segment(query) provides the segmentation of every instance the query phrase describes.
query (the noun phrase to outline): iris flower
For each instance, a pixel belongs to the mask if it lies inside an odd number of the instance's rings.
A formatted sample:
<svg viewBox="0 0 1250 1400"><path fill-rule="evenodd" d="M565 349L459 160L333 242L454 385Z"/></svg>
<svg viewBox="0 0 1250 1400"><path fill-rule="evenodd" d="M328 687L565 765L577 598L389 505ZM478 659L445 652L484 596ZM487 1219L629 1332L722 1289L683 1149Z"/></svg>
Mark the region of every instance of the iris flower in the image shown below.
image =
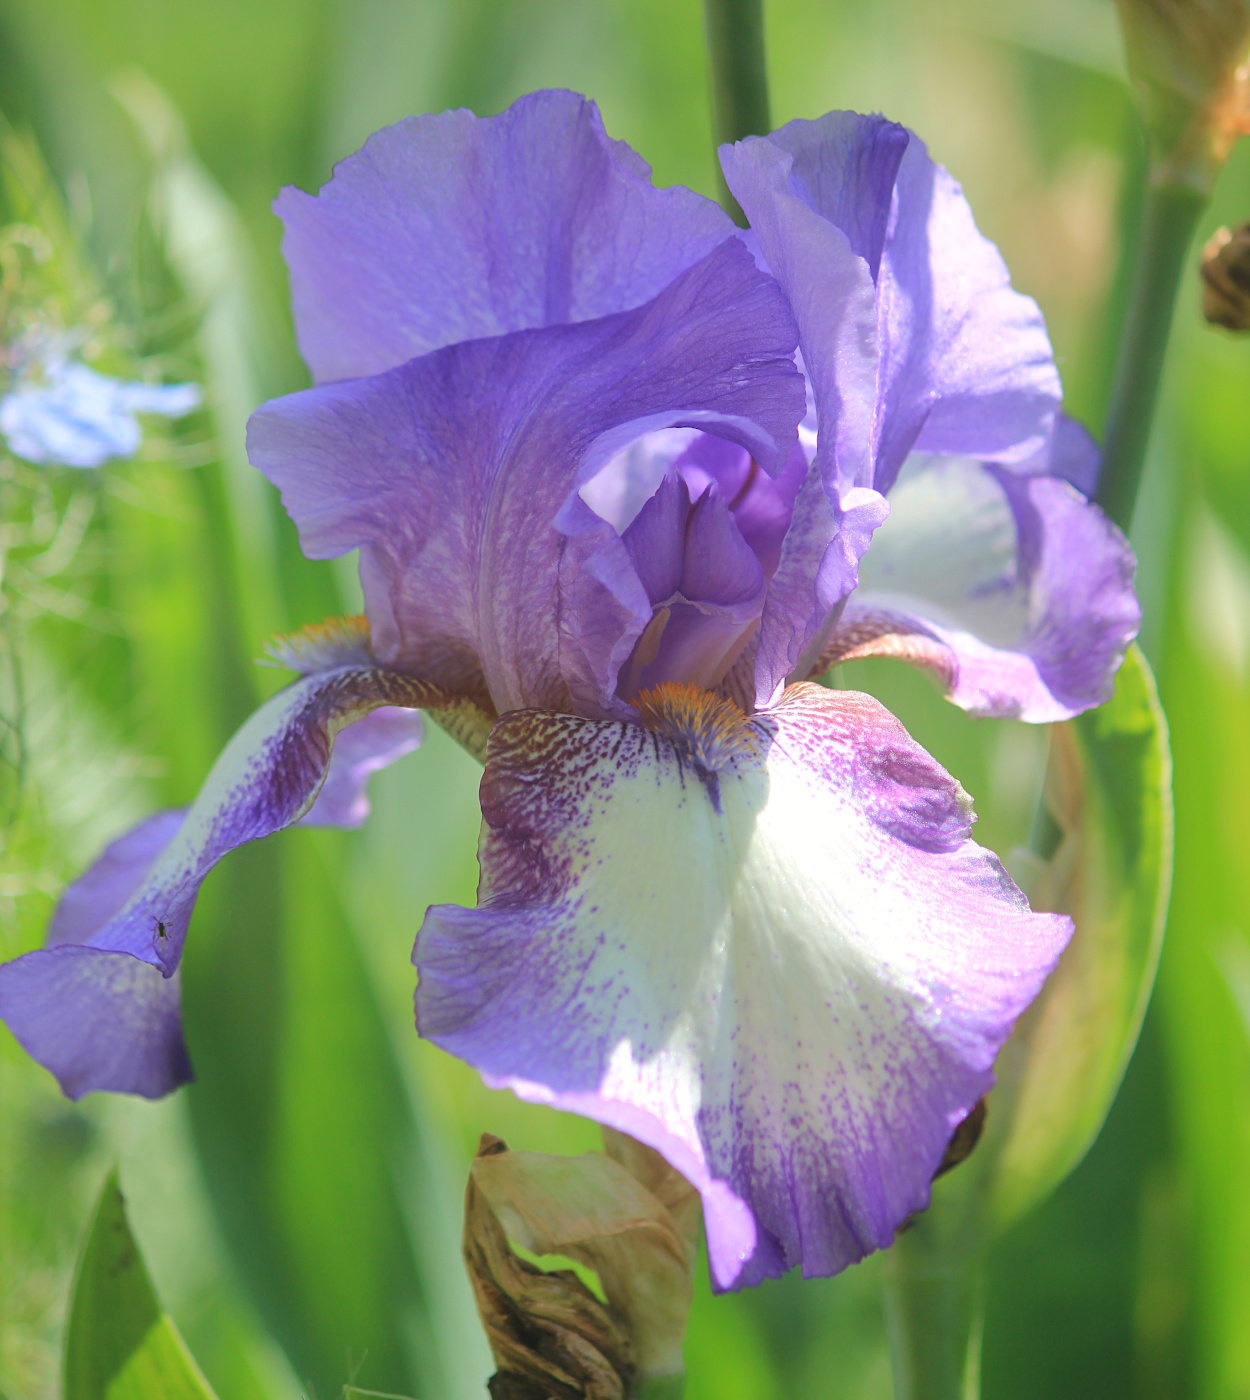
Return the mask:
<svg viewBox="0 0 1250 1400"><path fill-rule="evenodd" d="M881 118L835 113L721 150L726 175L753 227L743 234L715 204L683 188L656 190L640 157L606 135L593 103L546 91L486 120L463 111L410 119L373 136L316 197L289 189L279 199L300 346L316 386L262 406L249 424L250 459L279 489L309 557L359 552L366 616L281 640L275 653L301 677L260 709L225 750L189 812L160 814L120 841L64 896L45 947L0 968L0 1014L71 1096L101 1088L162 1095L190 1076L178 1012L177 967L200 880L228 850L299 820L351 824L364 818L364 776L416 742L421 708L484 760L478 906L430 908L415 941L417 1030L522 1097L595 1118L657 1149L701 1191L714 1282L736 1288L793 1267L825 1275L889 1243L903 1218L922 1207L952 1132L991 1085L995 1055L1071 935L1066 917L1033 912L994 856L971 841L972 802L874 698L811 683L839 657L893 653L934 672L955 702L978 714L1057 720L1103 701L1138 618L1127 542L1085 497L1096 458L1078 429L1057 418L1060 387L1041 315L976 228L960 189L910 132Z"/></svg>

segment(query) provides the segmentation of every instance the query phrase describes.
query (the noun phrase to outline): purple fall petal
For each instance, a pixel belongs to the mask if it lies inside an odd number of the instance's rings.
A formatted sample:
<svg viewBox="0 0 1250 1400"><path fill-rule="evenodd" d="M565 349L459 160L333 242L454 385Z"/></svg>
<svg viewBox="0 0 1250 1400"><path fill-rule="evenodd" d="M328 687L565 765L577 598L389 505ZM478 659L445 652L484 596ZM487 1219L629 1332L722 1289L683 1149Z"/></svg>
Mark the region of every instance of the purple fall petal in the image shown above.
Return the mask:
<svg viewBox="0 0 1250 1400"><path fill-rule="evenodd" d="M366 789L369 777L420 746L423 735L422 717L414 710L383 706L345 728L337 735L324 781L311 808L301 819L301 825L355 828L364 824L371 811Z"/></svg>
<svg viewBox="0 0 1250 1400"><path fill-rule="evenodd" d="M1140 623L1140 608L1133 588L1134 560L1129 543L1109 519L1060 476L1040 475L950 458L916 459L890 493L891 515L860 565L860 588L850 600L817 667L866 655L891 655L928 669L948 691L950 700L975 714L1047 722L1066 719L1110 698L1117 668Z"/></svg>
<svg viewBox="0 0 1250 1400"><path fill-rule="evenodd" d="M218 860L240 845L276 832L305 817L354 823L361 815L367 772L412 747L415 737L410 717L399 723L389 706L433 708L454 713L465 703L403 675L344 665L297 681L259 708L223 751L191 809L157 814L108 847L94 866L69 889L50 926L50 945L0 966L0 1016L34 1059L51 1069L71 1098L99 1088L159 1097L189 1078L191 1072L182 1036L176 975L190 918L202 881ZM330 752L339 731L346 732L337 772Z"/></svg>
<svg viewBox="0 0 1250 1400"><path fill-rule="evenodd" d="M719 1288L742 1286L800 1264L807 1275L828 1274L889 1243L902 1219L928 1202L929 1183L954 1127L992 1083L992 1063L1015 1018L1037 992L1072 930L1065 917L1032 913L993 855L970 842L971 804L958 786L872 698L798 685L770 712L748 720L728 703L683 686L664 691L644 726L532 712L504 716L492 734L482 788L484 820L478 909L440 906L429 911L415 947L418 1031L523 1097L606 1121L658 1149L703 1192L712 1275Z"/></svg>
<svg viewBox="0 0 1250 1400"><path fill-rule="evenodd" d="M127 904L182 825L187 808L174 808L157 812L108 845L84 874L65 889L48 925L45 942L48 946L84 943Z"/></svg>
<svg viewBox="0 0 1250 1400"><path fill-rule="evenodd" d="M767 467L783 463L803 411L803 385L792 361L795 327L777 284L759 272L739 241L731 238L640 309L602 319L450 346L374 378L323 386L265 405L249 422L250 459L278 486L308 556L325 559L361 547L361 578L377 657L454 690L488 696L499 712L525 705L570 709L570 679L560 672L556 588L564 537L554 524L563 506L574 511L577 489L629 442L648 431L675 426L706 426L746 447Z"/></svg>
<svg viewBox="0 0 1250 1400"><path fill-rule="evenodd" d="M318 197L288 187L274 206L285 223L284 252L289 265L299 346L318 382L373 375L450 343L592 319L641 306L733 233L733 225L715 203L684 188L654 189L647 164L624 143L608 139L595 104L569 91L530 93L497 117L481 119L464 110L407 119L372 136L361 151L341 162Z"/></svg>

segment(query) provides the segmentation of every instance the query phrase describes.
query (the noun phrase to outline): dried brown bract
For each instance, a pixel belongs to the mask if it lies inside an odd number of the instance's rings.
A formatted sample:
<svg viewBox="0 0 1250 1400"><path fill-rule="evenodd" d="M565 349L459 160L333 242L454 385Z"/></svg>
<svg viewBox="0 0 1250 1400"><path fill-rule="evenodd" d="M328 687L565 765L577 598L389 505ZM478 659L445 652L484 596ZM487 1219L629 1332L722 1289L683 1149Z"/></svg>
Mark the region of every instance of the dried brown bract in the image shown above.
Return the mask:
<svg viewBox="0 0 1250 1400"><path fill-rule="evenodd" d="M1231 232L1226 228L1220 228L1204 246L1201 267L1203 286L1203 315L1207 321L1233 331L1250 331L1250 222Z"/></svg>

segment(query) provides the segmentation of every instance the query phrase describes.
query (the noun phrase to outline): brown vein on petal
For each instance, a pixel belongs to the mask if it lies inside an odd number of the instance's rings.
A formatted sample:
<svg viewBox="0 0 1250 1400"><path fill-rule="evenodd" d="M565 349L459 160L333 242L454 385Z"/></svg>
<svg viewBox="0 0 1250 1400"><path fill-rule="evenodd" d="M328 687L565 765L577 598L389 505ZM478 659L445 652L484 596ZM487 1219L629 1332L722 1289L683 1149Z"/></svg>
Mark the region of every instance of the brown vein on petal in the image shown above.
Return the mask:
<svg viewBox="0 0 1250 1400"><path fill-rule="evenodd" d="M909 625L899 616L885 612L864 612L847 619L836 629L812 671L813 676L821 676L833 666L847 661L876 657L886 657L901 660L930 672L947 689L952 688L957 680L956 664L948 648L934 637Z"/></svg>

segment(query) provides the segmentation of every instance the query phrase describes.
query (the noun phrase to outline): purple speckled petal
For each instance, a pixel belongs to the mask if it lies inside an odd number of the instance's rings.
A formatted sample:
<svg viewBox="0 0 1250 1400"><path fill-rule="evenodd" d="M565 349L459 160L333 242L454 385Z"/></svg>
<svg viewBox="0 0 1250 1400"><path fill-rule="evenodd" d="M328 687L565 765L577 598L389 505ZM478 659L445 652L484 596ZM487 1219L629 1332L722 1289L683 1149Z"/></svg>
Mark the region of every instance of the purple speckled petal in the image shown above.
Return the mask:
<svg viewBox="0 0 1250 1400"><path fill-rule="evenodd" d="M1042 316L1033 301L1012 291L1007 271L995 247L978 232L959 185L931 159L919 138L884 119L834 111L817 121L794 121L771 135L721 148L721 159L730 187L748 214L766 263L786 288L800 325L802 354L813 384L820 423L819 459L831 492L858 484L887 492L912 449L1022 462L1046 442L1061 392Z"/></svg>
<svg viewBox="0 0 1250 1400"><path fill-rule="evenodd" d="M250 458L282 491L284 503L299 527L304 553L319 559L361 548L361 573L375 656L459 692L487 693L498 712L522 706L569 710L571 679L560 671L556 588L565 536L555 524L562 508L577 509L577 490L634 438L662 427L707 425L751 450L766 468L783 463L804 410L804 388L792 358L797 334L783 295L732 237L642 308L603 319L446 347L375 378L323 386L265 405L249 423Z"/></svg>
<svg viewBox="0 0 1250 1400"><path fill-rule="evenodd" d="M866 655L893 655L929 670L947 690L951 701L975 714L1049 723L1065 719L1109 699L1123 653L1139 629L1140 609L1133 587L1134 558L1127 540L1109 519L1060 476L1029 474L960 458L914 458L890 495L891 514L860 566L860 588L848 604L818 667Z"/></svg>
<svg viewBox="0 0 1250 1400"><path fill-rule="evenodd" d="M317 811L336 734L344 734L344 762L316 819L355 821L361 814L366 773L414 744L413 725L398 725L389 706L430 708L457 715L465 703L411 678L375 669L341 666L297 681L263 705L225 747L191 809L159 813L108 847L94 866L69 889L50 926L50 945L0 966L0 1017L31 1056L51 1070L71 1098L102 1089L159 1097L189 1079L191 1071L182 1037L176 975L192 910L202 881L219 859L243 843L271 834ZM384 715L381 723L369 725L371 711Z"/></svg>
<svg viewBox="0 0 1250 1400"><path fill-rule="evenodd" d="M927 1205L930 1181L954 1128L992 1083L992 1063L1014 1020L1039 989L1072 930L1066 917L1032 913L993 855L970 842L971 804L960 788L871 697L801 684L788 690L776 709L748 720L730 704L690 688L673 687L641 725L532 712L505 716L493 730L482 787L479 908L433 907L416 940L418 1031L523 1097L605 1121L656 1148L703 1193L712 1276L720 1287L743 1286L800 1264L807 1275L829 1274L889 1243L905 1216Z"/></svg>
<svg viewBox="0 0 1250 1400"><path fill-rule="evenodd" d="M419 747L423 736L422 718L415 710L384 706L349 725L337 734L326 775L312 807L301 819L301 825L358 828L367 820L371 809L367 794L367 778Z"/></svg>
<svg viewBox="0 0 1250 1400"><path fill-rule="evenodd" d="M316 197L287 188L274 206L285 224L284 251L290 271L299 346L318 382L377 374L446 344L601 317L640 306L733 233L732 223L713 202L684 188L653 189L649 168L626 144L608 139L595 104L571 92L547 91L524 96L500 116L482 119L465 110L409 118L372 136L361 151L336 166L334 177Z"/></svg>

